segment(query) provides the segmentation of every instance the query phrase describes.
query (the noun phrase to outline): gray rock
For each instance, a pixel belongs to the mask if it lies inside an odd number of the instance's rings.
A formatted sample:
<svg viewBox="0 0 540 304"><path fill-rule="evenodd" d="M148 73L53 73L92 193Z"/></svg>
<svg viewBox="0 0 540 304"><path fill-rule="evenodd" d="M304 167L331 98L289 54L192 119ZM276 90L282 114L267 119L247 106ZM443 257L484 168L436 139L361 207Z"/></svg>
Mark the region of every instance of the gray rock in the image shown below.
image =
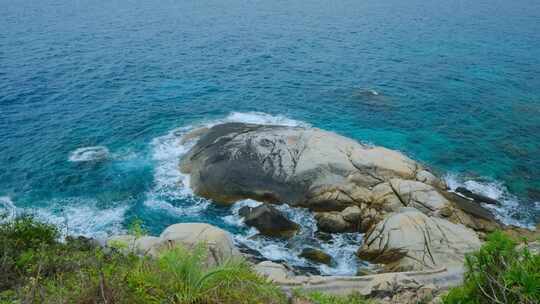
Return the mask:
<svg viewBox="0 0 540 304"><path fill-rule="evenodd" d="M293 236L299 228L299 225L288 219L285 215L275 208L266 204L264 204L253 208L244 207L239 210L239 214L244 218L244 223L249 226L255 227L263 235L275 237L283 237L287 238Z"/></svg>
<svg viewBox="0 0 540 304"><path fill-rule="evenodd" d="M466 197L471 199L479 203L483 203L495 205L500 205L500 202L496 200L481 194L475 193L466 188L462 187L457 187L455 190L456 192L461 194Z"/></svg>
<svg viewBox="0 0 540 304"><path fill-rule="evenodd" d="M182 159L180 167L182 172L191 174L191 186L198 195L212 199L217 203L230 204L236 201L249 198L270 203L285 202L293 206L301 206L317 211L340 211L350 206L371 202L371 188L392 178L415 179L422 166L400 153L384 148L365 145L333 133L313 128L261 125L237 123L227 123L212 127L202 135L198 142Z"/></svg>

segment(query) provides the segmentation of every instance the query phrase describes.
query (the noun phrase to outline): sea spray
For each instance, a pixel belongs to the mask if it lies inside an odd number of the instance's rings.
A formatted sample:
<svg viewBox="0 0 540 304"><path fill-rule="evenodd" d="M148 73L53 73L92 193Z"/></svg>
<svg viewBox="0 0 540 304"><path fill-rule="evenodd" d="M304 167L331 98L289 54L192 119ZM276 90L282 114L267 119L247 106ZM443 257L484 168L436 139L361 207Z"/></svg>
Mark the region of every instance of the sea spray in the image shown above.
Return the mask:
<svg viewBox="0 0 540 304"><path fill-rule="evenodd" d="M488 179L468 179L455 173L449 173L443 177L451 191L455 191L456 188L463 187L475 193L481 194L498 201L502 204L498 205L488 204L481 204L486 208L490 209L499 220L505 224L530 228L534 228L534 224L530 221L521 219L516 219L515 216L521 214L527 214L526 205L520 203L517 197L509 192L507 188L503 183L496 181L492 181Z"/></svg>
<svg viewBox="0 0 540 304"><path fill-rule="evenodd" d="M78 148L71 152L68 158L69 161L74 162L83 162L100 161L104 161L110 157L110 153L107 147L103 146L93 146L87 147Z"/></svg>

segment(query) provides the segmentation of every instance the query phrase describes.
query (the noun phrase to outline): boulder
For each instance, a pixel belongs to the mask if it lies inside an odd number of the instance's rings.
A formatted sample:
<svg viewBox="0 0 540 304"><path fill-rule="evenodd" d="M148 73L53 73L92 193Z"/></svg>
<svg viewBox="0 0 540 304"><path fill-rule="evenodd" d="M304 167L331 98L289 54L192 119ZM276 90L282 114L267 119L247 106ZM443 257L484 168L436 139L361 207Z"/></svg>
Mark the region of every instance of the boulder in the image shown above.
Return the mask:
<svg viewBox="0 0 540 304"><path fill-rule="evenodd" d="M457 187L454 191L474 201L479 203L483 203L495 205L500 205L500 202L487 196L481 194L475 193L466 188L462 187Z"/></svg>
<svg viewBox="0 0 540 304"><path fill-rule="evenodd" d="M443 218L429 217L425 214L413 208L405 208L396 213L392 214L372 228L366 236L363 244L357 253L359 257L371 262L385 264L385 270L390 271L429 270L444 267L463 267L464 258L465 254L477 250L481 244L476 233L460 224L455 224Z"/></svg>
<svg viewBox="0 0 540 304"><path fill-rule="evenodd" d="M227 123L214 126L204 132L194 147L181 159L180 168L182 172L191 175L190 184L195 193L221 204L230 204L243 199L252 199L273 203L284 202L294 206L306 207L315 211L341 211L349 206L372 203L372 188L394 178L414 180L418 177L431 184L438 184L442 183L419 164L399 152L380 147L363 144L333 133L314 128L282 126L274 126L238 123Z"/></svg>
<svg viewBox="0 0 540 304"><path fill-rule="evenodd" d="M318 230L322 232L336 233L351 232L366 232L370 227L381 219L381 214L374 209L366 207L363 204L364 210L357 206L351 206L340 212L335 211L329 212L318 212L314 215L317 222Z"/></svg>
<svg viewBox="0 0 540 304"><path fill-rule="evenodd" d="M239 213L244 219L244 223L249 226L255 227L263 235L275 237L283 237L287 238L292 236L298 231L299 225L290 220L281 212L275 208L267 204L264 204L253 208L247 206L240 209Z"/></svg>
<svg viewBox="0 0 540 304"><path fill-rule="evenodd" d="M324 252L320 250L313 248L304 248L299 256L309 260L316 263L322 264L331 265L332 261L332 260L331 256Z"/></svg>
<svg viewBox="0 0 540 304"><path fill-rule="evenodd" d="M229 259L239 255L239 254L228 232L214 226L204 223L181 223L169 226L160 234L160 246L170 248L179 245L183 246L187 248L192 248L201 243L208 247L209 252L208 257L209 265L217 265L222 263Z"/></svg>
<svg viewBox="0 0 540 304"><path fill-rule="evenodd" d="M315 214L315 218L317 222L317 226L319 231L331 233L338 233L351 232L355 231L355 227L353 223L346 221L341 213L333 211L334 212L319 212Z"/></svg>
<svg viewBox="0 0 540 304"><path fill-rule="evenodd" d="M110 237L107 241L107 246L115 248L125 252L133 252L137 254L147 254L153 256L158 256L162 250L180 246L190 249L200 244L207 246L209 253L207 259L207 265L219 265L229 259L240 255L233 242L228 232L208 224L202 223L181 223L172 225L166 228L159 237L149 236L143 236L138 238L132 235L118 235Z"/></svg>
<svg viewBox="0 0 540 304"><path fill-rule="evenodd" d="M341 213L341 214L344 220L351 223L357 223L362 220L361 219L362 215L362 210L357 206L351 206L344 209Z"/></svg>

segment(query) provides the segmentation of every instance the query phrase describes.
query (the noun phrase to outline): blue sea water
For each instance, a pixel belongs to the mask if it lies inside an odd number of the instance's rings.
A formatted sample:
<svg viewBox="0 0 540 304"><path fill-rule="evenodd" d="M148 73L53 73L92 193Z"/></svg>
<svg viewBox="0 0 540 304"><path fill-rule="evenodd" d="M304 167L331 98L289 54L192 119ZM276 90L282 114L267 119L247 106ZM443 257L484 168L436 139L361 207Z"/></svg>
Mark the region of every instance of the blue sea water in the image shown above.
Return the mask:
<svg viewBox="0 0 540 304"><path fill-rule="evenodd" d="M159 233L165 226L182 221L206 221L226 228L247 243L250 232L238 222L234 209L220 208L192 195L177 169L177 160L189 146L180 144L179 136L191 127L223 120L312 125L360 140L399 150L433 168L453 186L463 185L501 200L505 204L495 212L507 222L533 225L540 220L540 2L536 0L421 1L373 0L320 1L174 0L150 1L132 0L90 1L42 0L0 0L0 205L11 210L29 210L78 234L99 235L120 231L135 217L141 218L152 233ZM265 254L302 263L284 249L299 250L292 245L266 240L251 246L268 249ZM332 269L322 269L327 273L350 273L351 256L336 257L342 263ZM354 236L340 236L349 240L335 240L344 247L332 254L354 251ZM313 219L303 211L284 210L309 222ZM93 155L78 149L98 146Z"/></svg>

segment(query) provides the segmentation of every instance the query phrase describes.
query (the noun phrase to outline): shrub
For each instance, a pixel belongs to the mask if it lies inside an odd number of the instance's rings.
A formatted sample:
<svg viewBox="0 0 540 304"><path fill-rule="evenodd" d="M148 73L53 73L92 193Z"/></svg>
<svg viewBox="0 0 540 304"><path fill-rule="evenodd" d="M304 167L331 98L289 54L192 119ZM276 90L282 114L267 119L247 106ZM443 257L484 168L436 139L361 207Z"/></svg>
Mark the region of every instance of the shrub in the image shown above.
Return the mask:
<svg viewBox="0 0 540 304"><path fill-rule="evenodd" d="M32 217L24 216L9 222L0 223L0 241L2 250L0 254L0 303L165 303L186 304L285 303L285 297L279 288L256 274L244 260L232 260L218 266L205 265L207 252L206 248L203 244L190 251L180 247L166 251L158 258L141 257L133 254L122 254L120 250L103 249L87 239L67 237L65 241L60 243L58 230L54 226L38 222ZM139 223L131 229L136 235L143 232Z"/></svg>
<svg viewBox="0 0 540 304"><path fill-rule="evenodd" d="M526 246L520 249L517 247L517 243L499 231L489 235L487 241L479 251L466 257L466 272L463 285L450 290L443 300L447 304L466 304L517 303L524 304L540 303L540 255L530 253Z"/></svg>

